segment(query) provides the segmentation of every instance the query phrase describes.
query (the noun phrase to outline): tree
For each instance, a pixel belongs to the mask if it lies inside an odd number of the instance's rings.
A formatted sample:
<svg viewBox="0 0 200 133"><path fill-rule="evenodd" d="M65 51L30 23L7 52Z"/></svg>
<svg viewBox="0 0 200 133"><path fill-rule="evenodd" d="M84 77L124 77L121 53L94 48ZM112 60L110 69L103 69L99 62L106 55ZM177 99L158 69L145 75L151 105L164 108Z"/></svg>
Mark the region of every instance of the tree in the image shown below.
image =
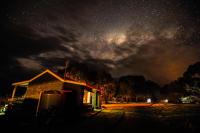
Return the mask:
<svg viewBox="0 0 200 133"><path fill-rule="evenodd" d="M197 62L192 65L189 65L189 66L185 72L184 72L182 77L180 77L176 80L164 86L162 90L165 90L164 93L168 93L168 97L172 97L170 98L174 100L172 101L175 101L181 97L194 96L200 97L200 62Z"/></svg>

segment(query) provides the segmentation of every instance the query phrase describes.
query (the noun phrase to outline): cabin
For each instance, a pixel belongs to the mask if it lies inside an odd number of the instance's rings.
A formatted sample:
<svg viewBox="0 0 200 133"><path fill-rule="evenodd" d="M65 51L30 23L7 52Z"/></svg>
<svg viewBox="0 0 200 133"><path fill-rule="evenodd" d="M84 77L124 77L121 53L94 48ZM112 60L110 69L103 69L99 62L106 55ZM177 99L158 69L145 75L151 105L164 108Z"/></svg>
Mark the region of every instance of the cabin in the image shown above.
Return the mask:
<svg viewBox="0 0 200 133"><path fill-rule="evenodd" d="M40 108L44 107L43 108L47 107L51 104L56 104L56 102L62 103L62 107L63 105L65 109L75 109L79 110L83 108L85 104L86 105L92 105L90 106L94 109L102 107L101 106L100 95L100 91L96 88L84 82L81 82L65 79L59 76L55 73L48 69L43 72L39 74L28 80L23 81L14 83L12 84L14 87L12 95L11 101L14 101L18 99L35 99L38 101L37 112Z"/></svg>

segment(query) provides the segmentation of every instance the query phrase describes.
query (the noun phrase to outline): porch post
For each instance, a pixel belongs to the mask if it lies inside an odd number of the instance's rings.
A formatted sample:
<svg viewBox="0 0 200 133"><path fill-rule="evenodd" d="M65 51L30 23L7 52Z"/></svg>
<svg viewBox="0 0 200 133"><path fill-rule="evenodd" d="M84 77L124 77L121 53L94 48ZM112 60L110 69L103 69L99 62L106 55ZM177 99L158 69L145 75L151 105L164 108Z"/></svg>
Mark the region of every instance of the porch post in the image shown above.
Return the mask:
<svg viewBox="0 0 200 133"><path fill-rule="evenodd" d="M95 110L97 106L97 91L95 90L93 90L94 93L92 97L92 106Z"/></svg>
<svg viewBox="0 0 200 133"><path fill-rule="evenodd" d="M13 102L14 98L16 92L17 86L15 86L12 93L12 97L11 98Z"/></svg>
<svg viewBox="0 0 200 133"><path fill-rule="evenodd" d="M100 108L101 107L100 102L100 94L98 93L96 93L97 105L96 109L97 108Z"/></svg>
<svg viewBox="0 0 200 133"><path fill-rule="evenodd" d="M102 108L101 107L101 94L98 92L97 92L96 88L94 91L93 89L93 93L94 93L92 97L92 105L94 109Z"/></svg>

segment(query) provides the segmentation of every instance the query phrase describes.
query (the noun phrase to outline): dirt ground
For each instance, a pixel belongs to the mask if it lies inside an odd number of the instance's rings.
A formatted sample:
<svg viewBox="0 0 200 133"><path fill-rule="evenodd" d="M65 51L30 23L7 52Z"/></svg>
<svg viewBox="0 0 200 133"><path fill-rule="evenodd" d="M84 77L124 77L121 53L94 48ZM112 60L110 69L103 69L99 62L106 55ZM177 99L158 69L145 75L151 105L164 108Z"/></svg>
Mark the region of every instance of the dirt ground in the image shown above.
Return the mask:
<svg viewBox="0 0 200 133"><path fill-rule="evenodd" d="M166 133L164 132L170 133L174 132L179 133L185 132L192 133L190 132L196 133L200 133L200 106L193 104L136 104L111 104L103 105L103 110L98 110L94 112L88 113L85 115L80 115L67 118L57 117L52 117L48 119L38 121L38 120L31 119L23 121L18 119L12 120L6 120L6 118L1 118L0 121L1 127L18 130L23 132L30 131L36 132L40 131L47 132L64 132L62 131L69 132L99 132L130 133L128 132L135 133L139 133L143 132L147 133L151 132L158 133L156 132L162 133Z"/></svg>

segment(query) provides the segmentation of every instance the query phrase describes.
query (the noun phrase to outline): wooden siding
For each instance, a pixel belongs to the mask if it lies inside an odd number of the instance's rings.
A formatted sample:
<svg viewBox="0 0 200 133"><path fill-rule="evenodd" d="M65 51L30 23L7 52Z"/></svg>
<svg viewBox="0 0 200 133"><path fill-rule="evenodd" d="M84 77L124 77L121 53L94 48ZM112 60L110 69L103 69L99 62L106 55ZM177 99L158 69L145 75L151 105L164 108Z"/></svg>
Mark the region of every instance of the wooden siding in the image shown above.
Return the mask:
<svg viewBox="0 0 200 133"><path fill-rule="evenodd" d="M40 95L41 92L49 90L61 90L63 87L63 82L60 81L51 75L47 73L48 74L46 74L39 78L35 80L30 83L29 84L28 89L27 87L27 91L25 95L26 98L30 98L39 99Z"/></svg>

